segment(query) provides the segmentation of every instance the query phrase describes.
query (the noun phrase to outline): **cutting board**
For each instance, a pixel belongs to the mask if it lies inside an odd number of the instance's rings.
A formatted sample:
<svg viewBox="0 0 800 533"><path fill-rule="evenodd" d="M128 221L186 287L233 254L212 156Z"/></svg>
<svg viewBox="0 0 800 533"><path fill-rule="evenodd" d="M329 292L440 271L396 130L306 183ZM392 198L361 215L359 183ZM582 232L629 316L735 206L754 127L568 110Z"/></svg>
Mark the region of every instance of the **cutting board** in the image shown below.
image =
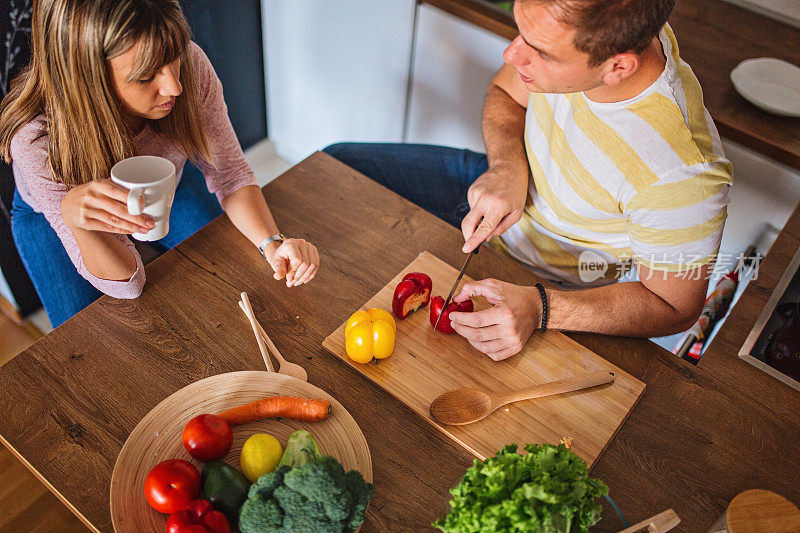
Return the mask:
<svg viewBox="0 0 800 533"><path fill-rule="evenodd" d="M521 353L503 361L495 362L475 349L460 335L434 332L429 320L430 304L403 320L398 320L394 353L388 358L366 364L355 363L347 357L345 349L344 323L323 341L323 346L390 393L479 458L484 459L495 454L506 444L557 443L564 437L573 437L573 450L591 467L621 425L644 391L646 385L558 331L535 332ZM616 377L613 384L583 391L515 403L500 409L479 422L464 426L444 426L435 422L428 413L431 402L442 393L453 389L469 387L493 391L514 390L599 370L613 371ZM396 286L405 274L412 272L426 272L433 280L432 296L439 295L446 297L458 274L458 270L427 252L423 252L362 307L378 307L391 312L391 300ZM490 307L482 298L475 300L476 311ZM462 284L470 281L465 275Z"/></svg>

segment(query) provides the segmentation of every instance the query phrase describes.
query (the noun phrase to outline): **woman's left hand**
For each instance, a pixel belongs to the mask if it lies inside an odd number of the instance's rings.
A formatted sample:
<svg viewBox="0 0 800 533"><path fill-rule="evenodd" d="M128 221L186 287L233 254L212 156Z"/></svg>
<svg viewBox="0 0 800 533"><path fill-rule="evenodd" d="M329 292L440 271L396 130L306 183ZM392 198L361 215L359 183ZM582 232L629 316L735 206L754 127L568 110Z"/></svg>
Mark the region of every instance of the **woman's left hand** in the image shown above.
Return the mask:
<svg viewBox="0 0 800 533"><path fill-rule="evenodd" d="M282 244L269 246L265 251L265 257L274 270L274 279L279 280L285 278L287 287L297 286L306 283L315 277L320 261L318 252L315 246L303 239L287 239Z"/></svg>

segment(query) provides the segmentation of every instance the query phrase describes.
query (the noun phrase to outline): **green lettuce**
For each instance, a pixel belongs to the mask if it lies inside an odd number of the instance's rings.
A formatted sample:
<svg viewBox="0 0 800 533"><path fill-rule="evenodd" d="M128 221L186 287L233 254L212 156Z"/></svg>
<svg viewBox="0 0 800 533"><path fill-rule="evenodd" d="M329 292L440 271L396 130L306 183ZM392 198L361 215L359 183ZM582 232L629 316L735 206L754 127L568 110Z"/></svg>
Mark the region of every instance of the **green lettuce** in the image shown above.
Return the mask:
<svg viewBox="0 0 800 533"><path fill-rule="evenodd" d="M535 532L550 533L572 533L585 532L600 520L602 507L596 499L609 493L608 488L602 481L588 478L588 467L584 461L562 444L557 446L549 444L537 445L525 445L526 454L517 454L517 445L507 445L494 456L482 461L476 459L457 486L450 490L452 497L449 515L432 525L447 533Z"/></svg>

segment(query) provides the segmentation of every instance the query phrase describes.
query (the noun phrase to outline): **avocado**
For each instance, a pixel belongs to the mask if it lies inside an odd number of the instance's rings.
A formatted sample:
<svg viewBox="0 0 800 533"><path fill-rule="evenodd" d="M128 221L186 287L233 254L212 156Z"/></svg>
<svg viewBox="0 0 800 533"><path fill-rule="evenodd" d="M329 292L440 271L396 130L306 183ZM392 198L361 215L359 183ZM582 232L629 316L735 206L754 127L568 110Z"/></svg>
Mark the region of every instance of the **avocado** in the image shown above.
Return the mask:
<svg viewBox="0 0 800 533"><path fill-rule="evenodd" d="M201 481L203 498L210 502L215 510L222 512L228 519L229 523L235 527L238 522L239 509L247 497L250 484L246 477L238 470L223 462L214 460L207 463L201 473Z"/></svg>

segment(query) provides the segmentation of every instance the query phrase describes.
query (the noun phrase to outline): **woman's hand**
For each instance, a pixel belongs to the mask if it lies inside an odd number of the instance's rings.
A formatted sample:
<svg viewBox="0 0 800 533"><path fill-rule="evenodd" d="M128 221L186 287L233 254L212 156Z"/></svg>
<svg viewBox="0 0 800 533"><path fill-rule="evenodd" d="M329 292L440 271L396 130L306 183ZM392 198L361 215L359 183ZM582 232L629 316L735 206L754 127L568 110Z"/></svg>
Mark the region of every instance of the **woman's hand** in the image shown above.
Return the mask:
<svg viewBox="0 0 800 533"><path fill-rule="evenodd" d="M61 203L61 211L66 225L72 230L80 229L88 231L98 231L123 234L140 233L146 233L155 225L148 215L131 215L128 211L127 204L128 190L116 185L109 179L102 179L74 187L66 194Z"/></svg>
<svg viewBox="0 0 800 533"><path fill-rule="evenodd" d="M318 252L315 246L302 239L287 239L282 244L277 242L271 243L265 250L265 256L275 272L274 277L277 281L285 277L287 287L297 286L306 283L315 277L320 261Z"/></svg>

